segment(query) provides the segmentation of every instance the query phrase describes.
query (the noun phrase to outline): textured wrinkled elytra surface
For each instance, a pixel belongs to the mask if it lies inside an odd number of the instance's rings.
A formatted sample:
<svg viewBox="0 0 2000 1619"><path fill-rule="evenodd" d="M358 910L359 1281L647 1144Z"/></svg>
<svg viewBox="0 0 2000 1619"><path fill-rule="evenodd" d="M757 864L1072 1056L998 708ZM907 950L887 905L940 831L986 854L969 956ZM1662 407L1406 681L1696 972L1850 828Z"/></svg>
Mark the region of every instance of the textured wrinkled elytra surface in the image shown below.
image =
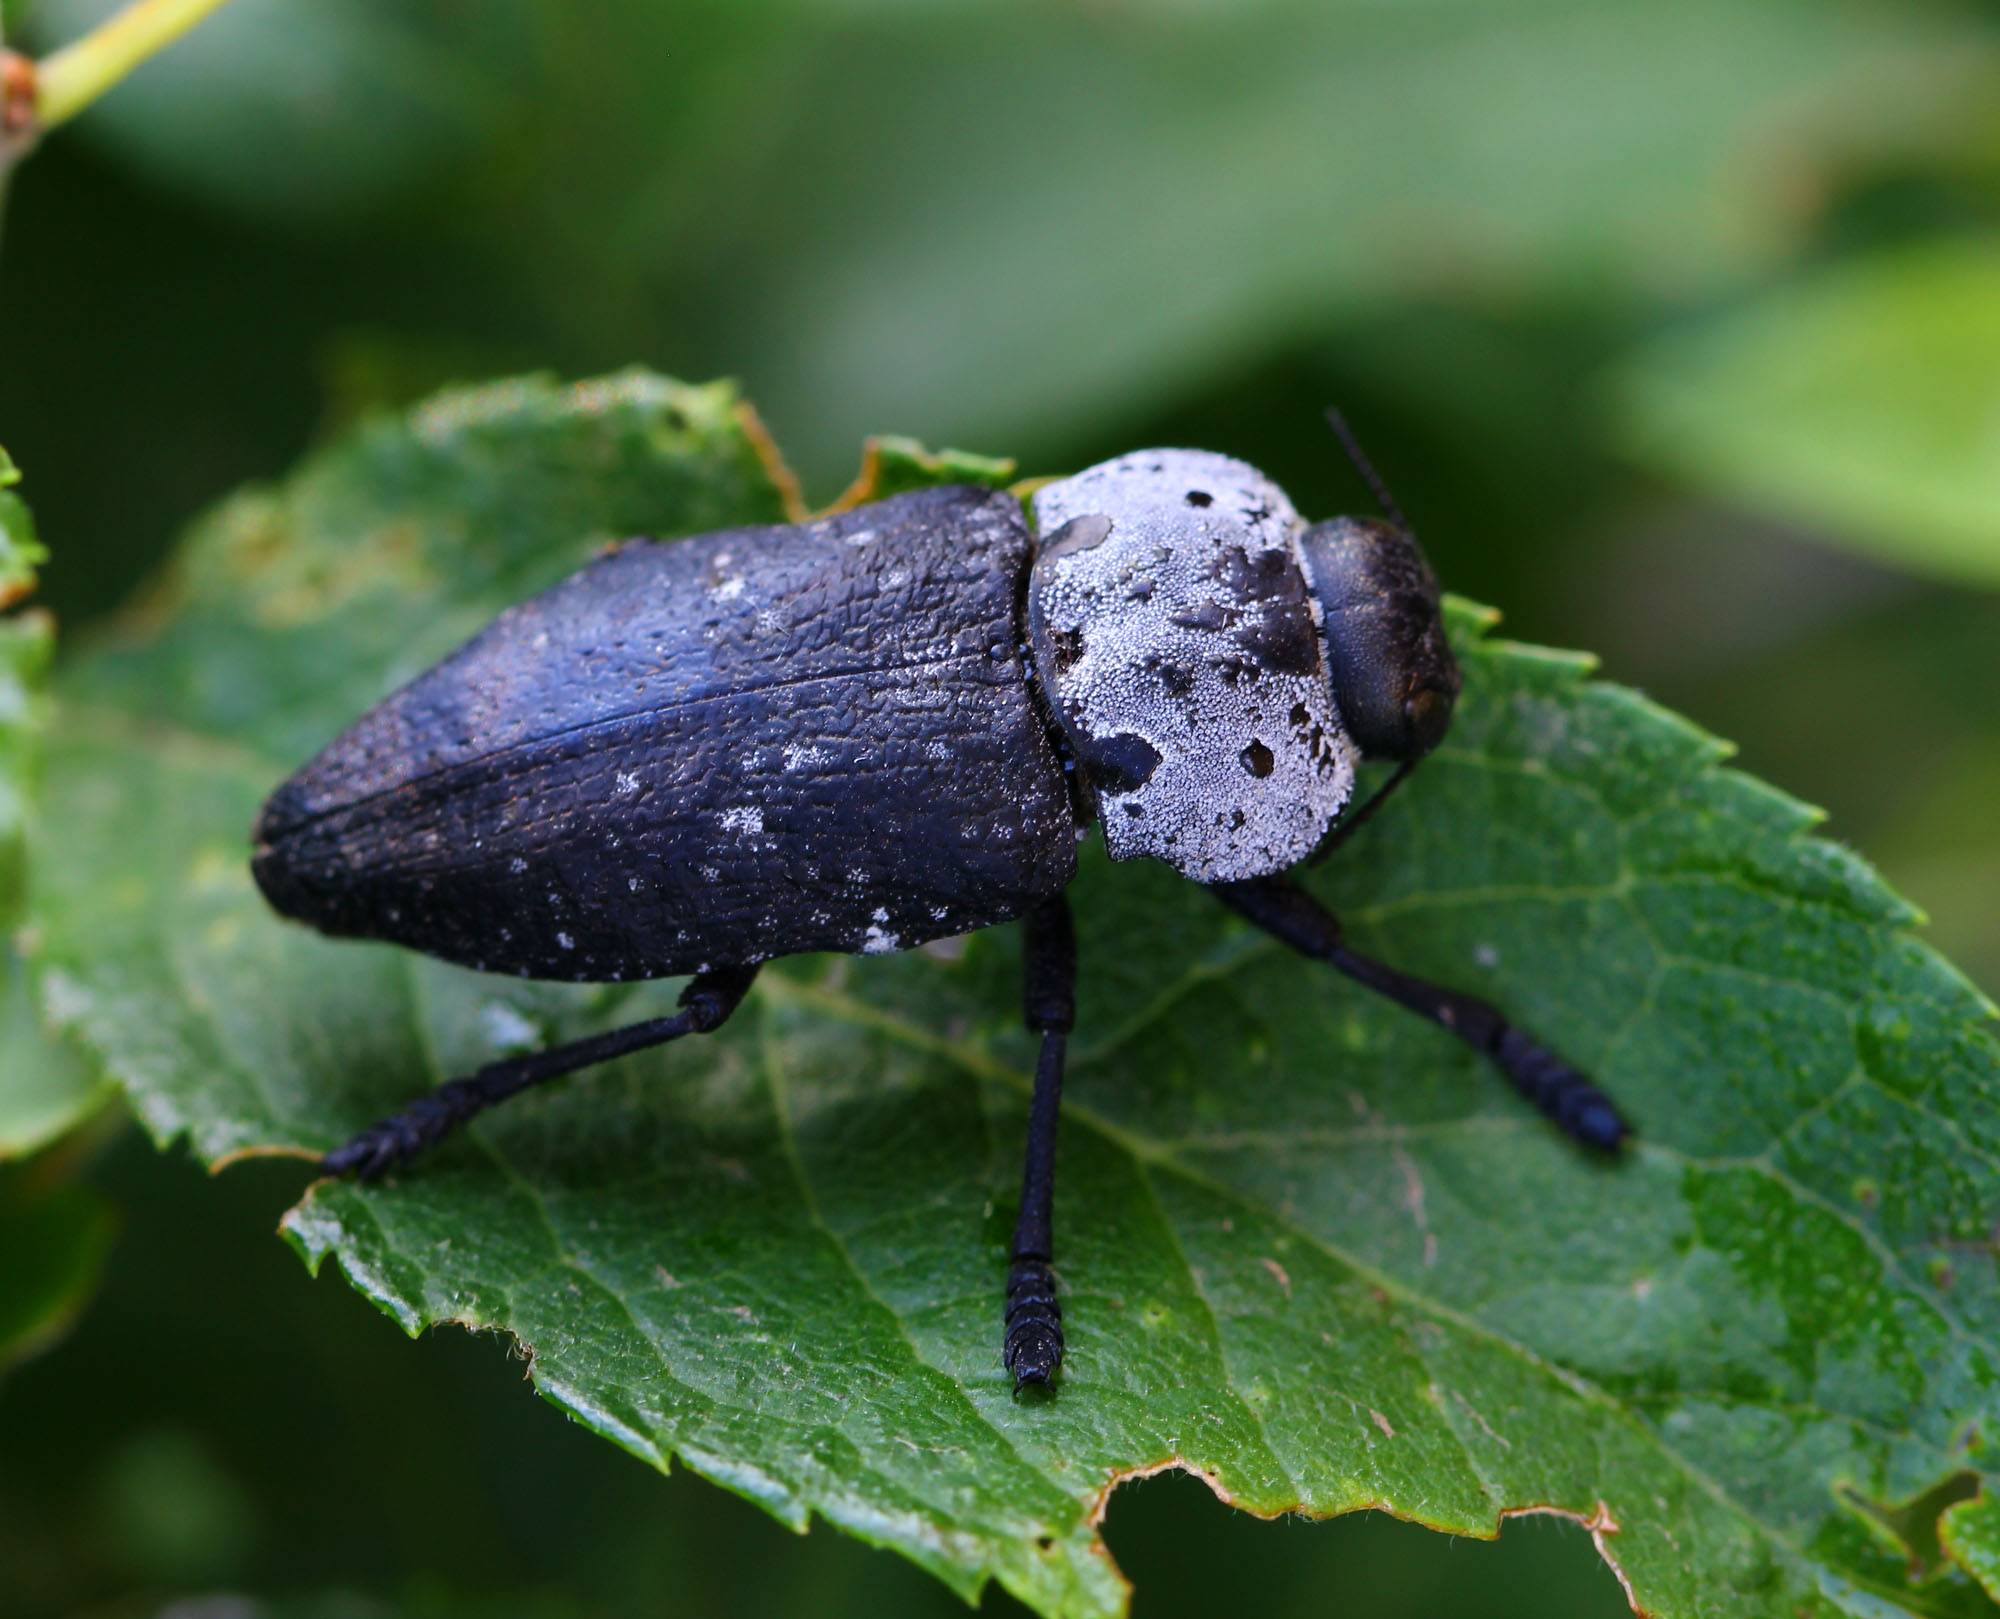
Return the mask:
<svg viewBox="0 0 2000 1619"><path fill-rule="evenodd" d="M1384 817L1310 880L1366 950L1502 1004L1617 1094L1641 1135L1621 1165L1586 1162L1449 1037L1261 940L1164 867L1086 857L1074 894L1083 968L1058 1207L1070 1352L1057 1398L1016 1404L993 1347L1027 1077L1012 928L939 952L781 963L721 1035L581 1075L502 1110L394 1185L314 1187L284 1224L312 1265L328 1258L409 1331L440 1320L507 1328L533 1349L536 1387L595 1429L663 1467L673 1456L800 1526L815 1514L913 1559L968 1594L993 1577L1044 1613L1113 1614L1126 1599L1095 1522L1118 1479L1177 1463L1256 1513L1384 1508L1447 1530L1491 1535L1508 1511L1559 1510L1587 1523L1646 1611L1666 1615L1977 1614L2000 1554L1983 1504L1953 1506L1930 1573L1879 1514L1989 1460L2000 1313L1992 1246L2000 1074L1987 1003L1909 933L1914 916L1790 800L1720 766L1720 745L1565 656L1499 642L1462 606L1452 620L1467 683L1453 734ZM177 599L69 667L32 874L44 998L165 1139L184 1132L202 1157L325 1149L438 1080L495 1056L668 1008L673 990L530 987L284 926L250 887L245 833L265 792L356 713L613 538L780 521L784 506L726 392L630 376L571 389L530 381L453 395L320 453L281 488L228 503L190 536Z"/></svg>
<svg viewBox="0 0 2000 1619"><path fill-rule="evenodd" d="M499 617L468 643L357 721L279 789L259 820L255 873L277 908L335 934L390 939L480 970L586 983L659 978L819 949L883 954L1011 919L1062 888L1076 869L1075 826L1062 769L1033 701L1015 610L1033 539L1017 503L1006 494L961 486L918 490L809 524L727 529L674 543L636 539Z"/></svg>

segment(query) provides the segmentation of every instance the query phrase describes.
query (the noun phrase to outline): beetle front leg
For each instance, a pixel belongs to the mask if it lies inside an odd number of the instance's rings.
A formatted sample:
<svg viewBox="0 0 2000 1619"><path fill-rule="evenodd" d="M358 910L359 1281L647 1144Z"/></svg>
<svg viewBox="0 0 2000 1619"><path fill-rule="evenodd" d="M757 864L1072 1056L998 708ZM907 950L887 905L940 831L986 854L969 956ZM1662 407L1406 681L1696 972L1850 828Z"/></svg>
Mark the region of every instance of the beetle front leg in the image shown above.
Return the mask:
<svg viewBox="0 0 2000 1619"><path fill-rule="evenodd" d="M1492 1004L1415 978L1345 947L1338 918L1300 887L1280 877L1212 885L1211 891L1226 905L1301 954L1327 962L1357 982L1436 1023L1492 1059L1519 1092L1575 1140L1600 1151L1617 1151L1632 1131L1610 1099L1579 1071L1517 1028Z"/></svg>
<svg viewBox="0 0 2000 1619"><path fill-rule="evenodd" d="M437 1143L480 1112L538 1083L693 1033L707 1033L722 1025L740 1004L759 970L753 967L720 969L696 975L682 991L677 1015L643 1022L540 1052L487 1065L470 1076L446 1083L399 1113L368 1128L323 1158L320 1166L326 1173L372 1180Z"/></svg>
<svg viewBox="0 0 2000 1619"><path fill-rule="evenodd" d="M1075 1018L1076 945L1073 924L1066 900L1059 894L1031 913L1024 921L1024 1014L1028 1029L1041 1035L1029 1120L1020 1209L1013 1242L1006 1297L1003 1362L1014 1378L1016 1394L1027 1384L1049 1385L1062 1361L1064 1349L1061 1313L1052 1266L1052 1216L1056 1143L1067 1037Z"/></svg>

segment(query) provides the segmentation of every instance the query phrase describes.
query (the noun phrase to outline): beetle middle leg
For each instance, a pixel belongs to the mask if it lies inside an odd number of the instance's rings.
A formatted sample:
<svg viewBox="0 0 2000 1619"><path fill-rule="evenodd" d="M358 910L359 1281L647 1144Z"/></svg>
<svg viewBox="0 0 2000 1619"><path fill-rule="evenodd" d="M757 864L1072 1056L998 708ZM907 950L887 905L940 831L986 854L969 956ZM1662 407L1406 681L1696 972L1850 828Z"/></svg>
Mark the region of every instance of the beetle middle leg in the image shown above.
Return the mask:
<svg viewBox="0 0 2000 1619"><path fill-rule="evenodd" d="M1210 886L1218 899L1294 950L1331 965L1359 983L1436 1023L1493 1060L1521 1095L1577 1141L1605 1152L1618 1150L1632 1129L1603 1091L1564 1060L1520 1030L1490 1003L1415 978L1346 947L1338 918L1303 889L1285 879L1274 877Z"/></svg>
<svg viewBox="0 0 2000 1619"><path fill-rule="evenodd" d="M1048 1385L1065 1353L1061 1314L1052 1267L1052 1215L1056 1141L1067 1037L1075 1017L1076 946L1073 924L1066 900L1059 894L1041 904L1024 919L1024 1014L1028 1029L1042 1035L1030 1110L1020 1209L1013 1242L1006 1297L1003 1363L1013 1376L1017 1393L1027 1384Z"/></svg>
<svg viewBox="0 0 2000 1619"><path fill-rule="evenodd" d="M468 1077L445 1083L401 1112L366 1129L322 1159L321 1166L326 1173L373 1179L437 1143L483 1110L547 1080L691 1034L713 1032L737 1009L758 973L757 966L723 968L696 975L681 992L679 1012L539 1052L486 1065Z"/></svg>

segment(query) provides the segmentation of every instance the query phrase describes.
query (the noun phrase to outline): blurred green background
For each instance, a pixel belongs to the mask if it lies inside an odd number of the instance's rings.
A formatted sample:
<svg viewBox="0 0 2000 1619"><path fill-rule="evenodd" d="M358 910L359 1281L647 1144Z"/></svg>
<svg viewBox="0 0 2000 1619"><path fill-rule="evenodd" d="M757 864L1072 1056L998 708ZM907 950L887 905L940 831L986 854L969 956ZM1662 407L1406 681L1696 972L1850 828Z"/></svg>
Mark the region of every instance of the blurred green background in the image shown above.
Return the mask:
<svg viewBox="0 0 2000 1619"><path fill-rule="evenodd" d="M361 413L452 381L536 366L578 375L629 364L743 378L817 499L844 483L864 433L899 430L1060 470L1151 441L1217 447L1263 465L1315 516L1367 505L1318 418L1335 401L1355 422L1453 589L1503 607L1511 634L1599 651L1607 670L1741 743L1745 766L1813 801L1935 919L1934 940L1989 989L2000 983L2000 9L1930 0L902 0L240 0L45 144L12 178L0 242L0 429L55 556L43 593L74 638L139 587L189 515ZM108 1119L0 1178L0 1195L79 1176L122 1212L101 1288L68 1341L0 1381L0 1614L146 1614L234 1592L216 1614L947 1613L957 1603L903 1563L821 1531L798 1540L709 1485L657 1476L538 1405L503 1344L446 1333L411 1345L331 1277L313 1284L270 1234L299 1172L253 1163L213 1182ZM1574 1525L1522 1519L1489 1547L1378 1519L1262 1524L1222 1511L1194 1481L1166 1477L1119 1493L1107 1533L1146 1614L1616 1615L1624 1601ZM8 0L9 41L35 51L74 37L112 9L97 0Z"/></svg>

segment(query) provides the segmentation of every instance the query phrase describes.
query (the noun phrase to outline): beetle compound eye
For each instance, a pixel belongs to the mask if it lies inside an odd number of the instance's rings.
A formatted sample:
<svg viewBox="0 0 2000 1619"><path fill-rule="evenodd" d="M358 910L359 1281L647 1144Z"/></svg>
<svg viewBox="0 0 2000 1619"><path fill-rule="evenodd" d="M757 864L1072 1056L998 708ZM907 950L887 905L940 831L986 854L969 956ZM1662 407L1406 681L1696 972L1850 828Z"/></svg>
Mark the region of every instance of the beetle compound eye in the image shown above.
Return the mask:
<svg viewBox="0 0 2000 1619"><path fill-rule="evenodd" d="M1413 756L1429 753L1439 745L1449 728L1456 692L1435 686L1418 691L1404 706Z"/></svg>

